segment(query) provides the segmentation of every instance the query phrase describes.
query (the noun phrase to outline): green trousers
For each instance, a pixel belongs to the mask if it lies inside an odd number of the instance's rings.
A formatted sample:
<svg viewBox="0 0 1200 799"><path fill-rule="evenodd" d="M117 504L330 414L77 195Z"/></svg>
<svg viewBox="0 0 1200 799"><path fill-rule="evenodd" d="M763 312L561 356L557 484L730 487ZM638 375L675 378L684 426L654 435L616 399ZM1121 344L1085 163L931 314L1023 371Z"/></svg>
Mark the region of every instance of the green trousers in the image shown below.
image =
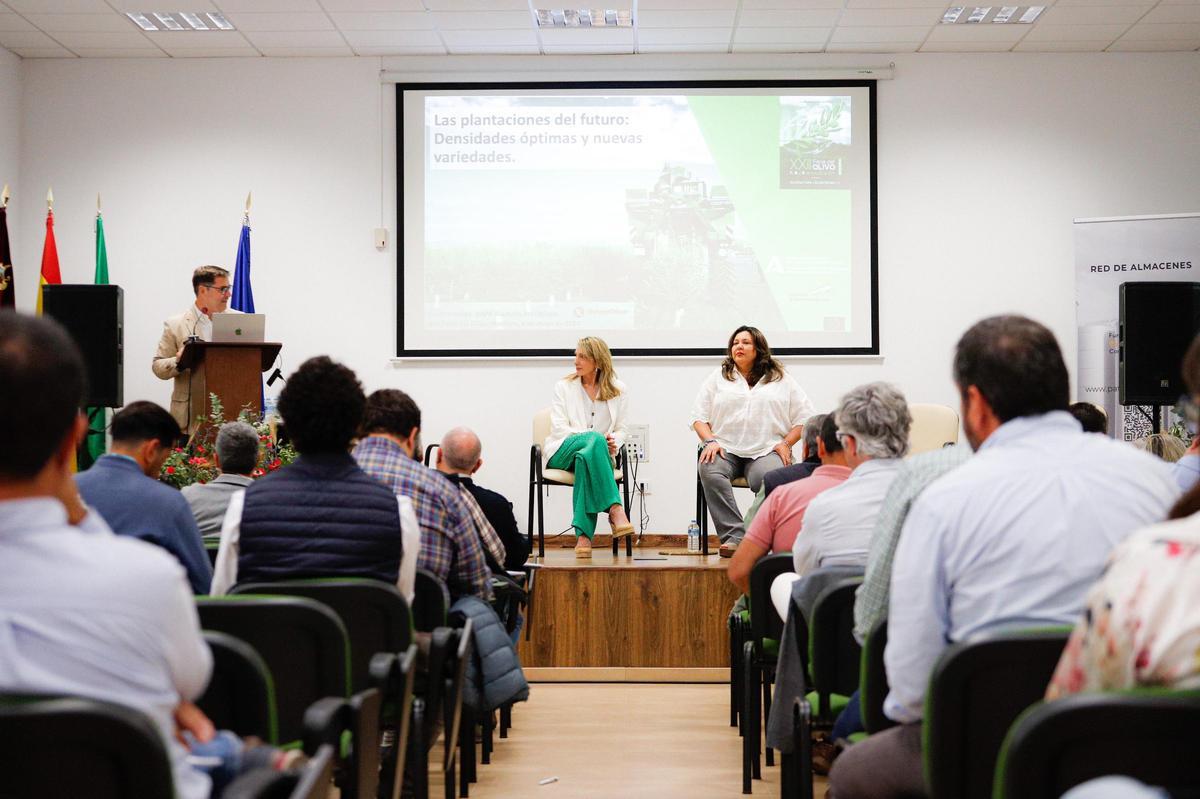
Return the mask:
<svg viewBox="0 0 1200 799"><path fill-rule="evenodd" d="M596 515L621 502L605 437L596 431L574 434L566 439L546 464L548 468L570 471L574 473L572 525L579 535L585 535L590 541L594 536L597 521Z"/></svg>

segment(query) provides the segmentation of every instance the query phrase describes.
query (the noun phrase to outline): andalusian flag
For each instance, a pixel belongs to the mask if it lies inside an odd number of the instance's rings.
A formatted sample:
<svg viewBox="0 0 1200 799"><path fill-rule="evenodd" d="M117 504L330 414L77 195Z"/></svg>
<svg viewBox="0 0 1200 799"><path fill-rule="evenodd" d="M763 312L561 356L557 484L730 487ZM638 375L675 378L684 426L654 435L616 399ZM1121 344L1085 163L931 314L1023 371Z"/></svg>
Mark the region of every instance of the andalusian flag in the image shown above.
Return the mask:
<svg viewBox="0 0 1200 799"><path fill-rule="evenodd" d="M53 227L53 213L52 209L53 199L53 194L49 191L47 196L48 208L46 223L46 234L42 258L40 279L36 302L36 314L41 315L43 310L42 287L46 285L56 285L62 283L57 251Z"/></svg>
<svg viewBox="0 0 1200 799"><path fill-rule="evenodd" d="M86 469L106 452L106 431L108 423L108 409L103 407L89 407L87 411L88 431L86 442L80 453L80 470ZM108 265L103 221L100 209L100 199L98 195L95 228L95 267L94 284L105 285L109 284Z"/></svg>
<svg viewBox="0 0 1200 799"><path fill-rule="evenodd" d="M9 195L7 184L0 195L0 308L15 308L15 288L6 218L8 196Z"/></svg>

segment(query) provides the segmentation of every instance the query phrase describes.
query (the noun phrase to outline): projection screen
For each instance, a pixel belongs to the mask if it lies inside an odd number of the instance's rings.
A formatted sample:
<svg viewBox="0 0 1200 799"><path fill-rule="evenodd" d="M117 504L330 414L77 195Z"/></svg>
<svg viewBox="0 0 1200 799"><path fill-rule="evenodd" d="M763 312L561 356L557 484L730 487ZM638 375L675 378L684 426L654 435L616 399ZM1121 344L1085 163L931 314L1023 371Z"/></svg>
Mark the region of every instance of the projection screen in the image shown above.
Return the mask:
<svg viewBox="0 0 1200 799"><path fill-rule="evenodd" d="M731 330L744 323L760 327L778 354L878 354L874 81L402 84L397 86L398 229L402 239L397 261L397 348L399 357L552 356L570 352L583 335L602 336L617 355L710 355L722 352Z"/></svg>

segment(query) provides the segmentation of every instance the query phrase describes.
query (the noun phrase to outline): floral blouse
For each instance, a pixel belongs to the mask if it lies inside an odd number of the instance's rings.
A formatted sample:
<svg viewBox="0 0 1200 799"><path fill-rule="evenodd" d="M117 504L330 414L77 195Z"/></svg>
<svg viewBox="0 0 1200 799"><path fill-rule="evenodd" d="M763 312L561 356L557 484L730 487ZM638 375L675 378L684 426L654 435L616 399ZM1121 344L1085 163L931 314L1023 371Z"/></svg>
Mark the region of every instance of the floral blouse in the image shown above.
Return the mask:
<svg viewBox="0 0 1200 799"><path fill-rule="evenodd" d="M1159 686L1180 689L1200 688L1200 513L1187 518L1167 522L1140 530L1116 548L1101 579L1089 590L1084 615L1072 633L1046 693L1047 700L1082 691L1122 690L1141 686Z"/></svg>

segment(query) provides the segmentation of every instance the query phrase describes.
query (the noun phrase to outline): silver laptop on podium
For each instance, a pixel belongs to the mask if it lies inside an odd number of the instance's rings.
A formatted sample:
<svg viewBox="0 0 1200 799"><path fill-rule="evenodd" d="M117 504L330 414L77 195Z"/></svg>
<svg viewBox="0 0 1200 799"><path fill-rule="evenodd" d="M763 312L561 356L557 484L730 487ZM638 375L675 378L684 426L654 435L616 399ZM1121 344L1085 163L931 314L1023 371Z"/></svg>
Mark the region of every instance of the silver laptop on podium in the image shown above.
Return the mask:
<svg viewBox="0 0 1200 799"><path fill-rule="evenodd" d="M265 314L227 313L218 313L212 315L212 341L216 343L249 342L260 343L265 341Z"/></svg>

